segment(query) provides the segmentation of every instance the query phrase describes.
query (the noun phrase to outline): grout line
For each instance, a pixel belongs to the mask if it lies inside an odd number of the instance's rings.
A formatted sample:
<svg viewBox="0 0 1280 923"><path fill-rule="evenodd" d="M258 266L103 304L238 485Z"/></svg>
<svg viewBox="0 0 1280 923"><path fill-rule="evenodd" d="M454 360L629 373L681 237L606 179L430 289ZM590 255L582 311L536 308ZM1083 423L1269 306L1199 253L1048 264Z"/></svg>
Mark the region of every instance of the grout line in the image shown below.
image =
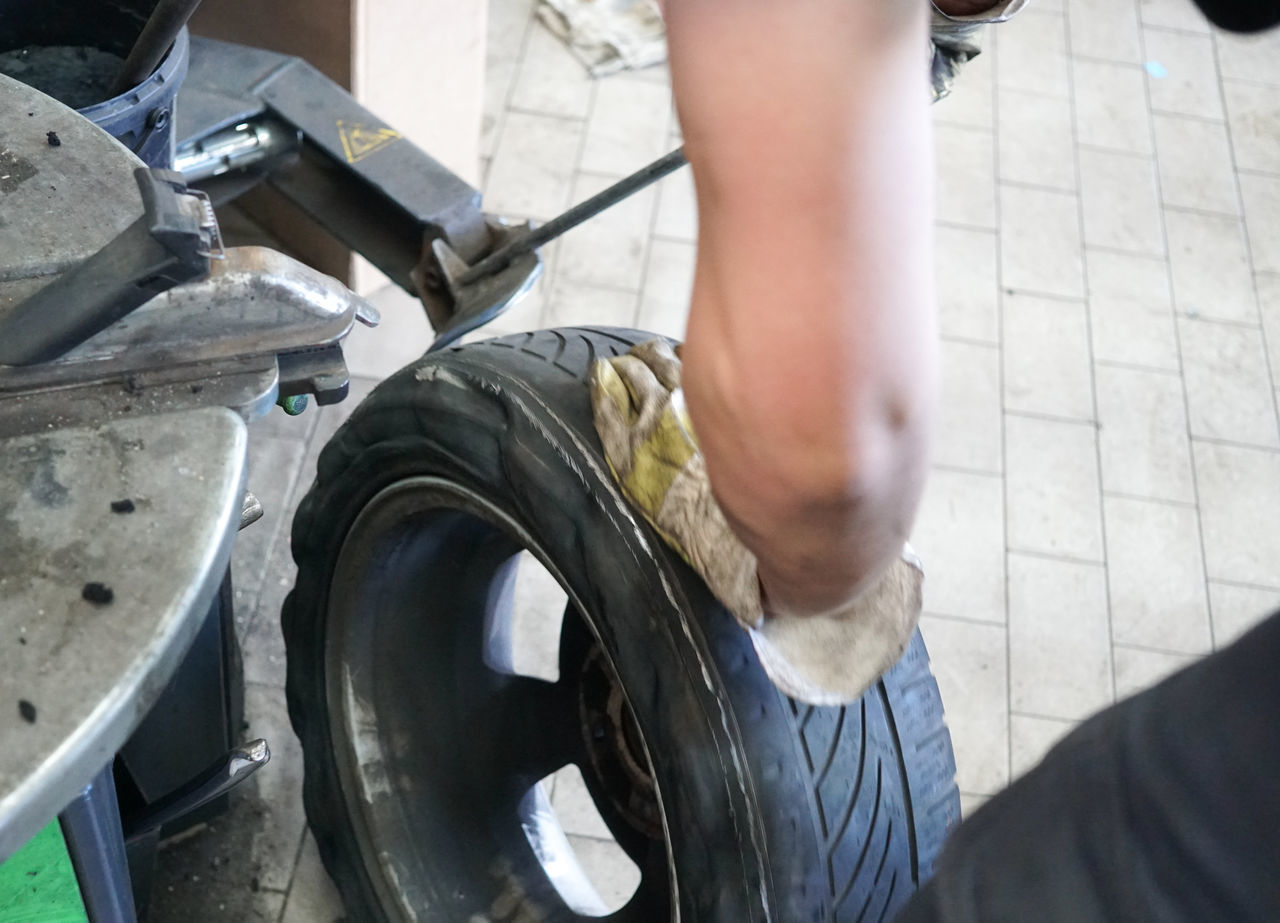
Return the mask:
<svg viewBox="0 0 1280 923"><path fill-rule="evenodd" d="M645 240L641 266L640 280L633 307L631 326L640 330L640 316L645 303L645 295L648 288L650 270L659 215L663 193L669 190L670 175L657 183L651 200L648 231ZM674 113L674 106L669 104L664 107L666 115L664 139L670 136ZM668 80L666 86L668 97L673 94Z"/></svg>
<svg viewBox="0 0 1280 923"><path fill-rule="evenodd" d="M940 341L982 348L999 350L1002 345L997 342L970 337L944 334L940 334Z"/></svg>
<svg viewBox="0 0 1280 923"><path fill-rule="evenodd" d="M1147 30L1164 33L1201 38L1212 38L1212 29L1204 30L1195 30L1182 27L1148 23L1139 16L1140 32ZM1145 59L1145 38L1140 35L1140 41Z"/></svg>
<svg viewBox="0 0 1280 923"><path fill-rule="evenodd" d="M1153 106L1149 112L1154 116L1159 116L1166 119L1180 120L1218 126L1227 127L1227 121L1225 117L1225 108L1223 117L1206 116L1157 108Z"/></svg>
<svg viewBox="0 0 1280 923"><path fill-rule="evenodd" d="M1004 476L1002 472L980 469L966 467L949 464L933 463L930 467L935 470L953 473L990 478L1003 478Z"/></svg>
<svg viewBox="0 0 1280 923"><path fill-rule="evenodd" d="M1013 778L1012 757L1012 694L1013 678L1011 641L1012 629L1008 559L1009 539L1009 507L1007 427L1005 409L1005 379L1003 355L1005 340L1004 317L1004 258L1001 228L1002 211L999 183L1000 146L998 142L1000 122L999 87L999 48L997 30L988 30L992 46L991 51L993 55L991 92L993 144L993 178L995 192L993 206L995 229L996 314L997 332L1001 353L997 368L1000 411L1001 486L1003 554L999 557L1003 573L1006 709L1005 785Z"/></svg>
<svg viewBox="0 0 1280 923"><path fill-rule="evenodd" d="M1078 186L1073 189L1057 186L1004 179L998 179L998 184L1006 187L1064 195L1079 197ZM1079 181L1079 172L1077 168L1077 185Z"/></svg>
<svg viewBox="0 0 1280 923"><path fill-rule="evenodd" d="M1183 401L1183 420L1187 437L1186 450L1192 475L1192 492L1195 508L1196 526L1200 544L1202 579L1206 602L1208 598L1207 556L1202 518L1199 512L1200 496L1190 417L1190 403L1185 374L1185 360L1182 348L1182 332L1179 320L1179 306L1172 265L1172 257L1167 228L1166 213L1172 209L1167 205L1162 207L1159 218L1165 249L1171 256L1166 262L1176 349L1178 354ZM1158 198L1163 203L1163 182L1159 168L1159 152L1156 143L1154 117L1148 120L1152 143L1157 153L1156 181ZM1145 31L1140 31L1139 40L1143 59L1147 58ZM1215 646L1212 621L1206 604L1206 616L1209 626L1211 648ZM1144 81L1144 91L1149 112L1151 107L1150 81ZM1214 46L1215 76L1218 72L1215 41ZM1231 142L1229 129L1227 133L1229 149Z"/></svg>
<svg viewBox="0 0 1280 923"><path fill-rule="evenodd" d="M1055 716L1023 710L1016 710L1010 714L1022 717L1050 721L1074 726L1080 724L1084 719L1063 718L1059 716Z"/></svg>
<svg viewBox="0 0 1280 923"><path fill-rule="evenodd" d="M1249 443L1209 436L1199 435L1191 432L1190 439L1193 443L1201 443L1269 454L1280 454L1280 447L1274 445L1264 445Z"/></svg>
<svg viewBox="0 0 1280 923"><path fill-rule="evenodd" d="M921 616L966 624L1006 629L1007 625L1005 622L971 616L966 616L926 609L922 609Z"/></svg>
<svg viewBox="0 0 1280 923"><path fill-rule="evenodd" d="M1162 198L1160 203L1166 210L1184 214L1212 218L1227 218L1237 221L1240 225L1244 223L1243 213L1239 211L1235 212L1226 212L1194 206L1182 205L1166 201Z"/></svg>
<svg viewBox="0 0 1280 923"><path fill-rule="evenodd" d="M1212 650L1193 652L1175 650L1148 645L1125 642L1118 642L1116 647L1128 650L1187 658L1200 658L1208 655Z"/></svg>
<svg viewBox="0 0 1280 923"><path fill-rule="evenodd" d="M1232 580L1220 578L1215 578L1211 576L1208 582L1212 584L1217 584L1232 587L1256 590L1267 592L1280 594L1280 585L1272 586L1243 581Z"/></svg>
<svg viewBox="0 0 1280 923"><path fill-rule="evenodd" d="M1146 153L1094 144L1082 143L1077 143L1076 147L1079 151L1116 156L1149 162L1154 165L1154 152Z"/></svg>
<svg viewBox="0 0 1280 923"><path fill-rule="evenodd" d="M1095 359L1095 365L1107 368L1112 368L1130 371L1143 372L1181 378L1181 372L1176 369L1170 369L1116 360L1104 359Z"/></svg>
<svg viewBox="0 0 1280 923"><path fill-rule="evenodd" d="M1020 287L1010 287L1003 290L1005 295L1031 297L1080 306L1084 305L1087 297L1063 295L1059 293L1043 292Z"/></svg>
<svg viewBox="0 0 1280 923"><path fill-rule="evenodd" d="M1195 504L1189 501L1181 501L1160 497L1153 497L1119 491L1104 490L1102 494L1104 499L1114 499L1155 504L1180 509L1196 509Z"/></svg>
<svg viewBox="0 0 1280 923"><path fill-rule="evenodd" d="M1076 197L1077 224L1080 250L1080 266L1085 324L1093 422L1094 463L1098 494L1096 498L1104 582L1106 589L1106 609L1110 679L1109 701L1114 702L1116 686L1114 649L1114 623L1111 600L1107 534L1102 497L1103 471L1101 452L1101 441L1098 435L1099 418L1093 330L1086 242L1082 169L1079 151L1079 116L1074 81L1075 67L1067 67L1068 104L1071 114L1071 136L1076 185L1081 191ZM1064 4L1066 53L1070 58L1072 45L1071 14ZM1012 778L1012 761L1010 766Z"/></svg>
<svg viewBox="0 0 1280 923"><path fill-rule="evenodd" d="M1197 314L1195 315L1182 315L1178 317L1178 321L1185 321L1189 323L1201 323L1244 330L1259 330L1262 326L1261 322L1254 322L1234 320L1225 318L1209 317Z"/></svg>
<svg viewBox="0 0 1280 923"><path fill-rule="evenodd" d="M1014 408L1005 408L1004 415L1018 418L1086 427L1096 430L1098 426L1096 419L1086 419L1056 415L1042 412L1030 411Z"/></svg>
<svg viewBox="0 0 1280 923"><path fill-rule="evenodd" d="M1079 61L1088 63L1103 64L1121 67L1127 69L1139 71L1145 73L1145 69L1142 64L1122 59L1113 59L1095 55L1072 53L1070 57L1072 61Z"/></svg>
<svg viewBox="0 0 1280 923"><path fill-rule="evenodd" d="M1040 560L1054 561L1092 567L1106 567L1106 562L1102 560L1091 559L1059 553L1039 551L1034 549L1013 547L1008 548L1008 554L1032 558Z"/></svg>
<svg viewBox="0 0 1280 923"><path fill-rule="evenodd" d="M1138 251L1104 245L1085 243L1086 256L1088 251L1094 251L1100 253L1145 259L1153 261L1168 262L1167 253L1155 254L1143 251ZM1172 303L1172 292L1169 299Z"/></svg>
<svg viewBox="0 0 1280 923"><path fill-rule="evenodd" d="M999 234L998 228L991 226L976 225L945 219L935 218L934 222L935 226L955 230L979 232L992 235L998 238Z"/></svg>
<svg viewBox="0 0 1280 923"><path fill-rule="evenodd" d="M532 116L540 118L545 118L563 122L585 124L588 119L584 116L571 116L539 109L528 106L512 105L505 107L505 112Z"/></svg>
<svg viewBox="0 0 1280 923"><path fill-rule="evenodd" d="M281 906L280 914L276 920L282 922L296 883L296 876L309 829L309 824L305 824L295 852L288 879L288 887L283 891L284 897Z"/></svg>

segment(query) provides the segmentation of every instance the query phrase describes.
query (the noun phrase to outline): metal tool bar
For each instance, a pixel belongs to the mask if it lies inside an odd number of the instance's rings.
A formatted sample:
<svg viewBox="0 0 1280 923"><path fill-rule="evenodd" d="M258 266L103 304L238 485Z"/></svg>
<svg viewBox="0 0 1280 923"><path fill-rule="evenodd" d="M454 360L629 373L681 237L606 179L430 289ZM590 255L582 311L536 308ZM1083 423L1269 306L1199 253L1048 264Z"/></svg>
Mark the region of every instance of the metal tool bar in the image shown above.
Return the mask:
<svg viewBox="0 0 1280 923"><path fill-rule="evenodd" d="M138 37L108 93L108 98L112 98L138 85L148 78L159 64L181 30L199 4L200 0L159 0Z"/></svg>
<svg viewBox="0 0 1280 923"><path fill-rule="evenodd" d="M675 150L530 232L492 253L471 267L456 280L459 287L468 285L504 269L517 257L533 251L634 193L671 173L687 163L682 147Z"/></svg>
<svg viewBox="0 0 1280 923"><path fill-rule="evenodd" d="M60 822L90 923L135 923L136 917L111 765L109 763L60 815Z"/></svg>

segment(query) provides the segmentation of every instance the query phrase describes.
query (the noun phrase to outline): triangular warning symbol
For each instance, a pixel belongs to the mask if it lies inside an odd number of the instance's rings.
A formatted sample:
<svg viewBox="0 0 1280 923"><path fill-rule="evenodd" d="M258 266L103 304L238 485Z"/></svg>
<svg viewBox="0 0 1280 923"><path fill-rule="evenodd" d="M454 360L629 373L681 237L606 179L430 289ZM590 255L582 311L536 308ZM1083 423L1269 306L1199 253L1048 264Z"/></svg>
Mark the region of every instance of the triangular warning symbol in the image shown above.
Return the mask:
<svg viewBox="0 0 1280 923"><path fill-rule="evenodd" d="M367 128L361 123L347 123L343 120L337 120L336 125L347 161L352 164L400 139L402 135L389 128Z"/></svg>

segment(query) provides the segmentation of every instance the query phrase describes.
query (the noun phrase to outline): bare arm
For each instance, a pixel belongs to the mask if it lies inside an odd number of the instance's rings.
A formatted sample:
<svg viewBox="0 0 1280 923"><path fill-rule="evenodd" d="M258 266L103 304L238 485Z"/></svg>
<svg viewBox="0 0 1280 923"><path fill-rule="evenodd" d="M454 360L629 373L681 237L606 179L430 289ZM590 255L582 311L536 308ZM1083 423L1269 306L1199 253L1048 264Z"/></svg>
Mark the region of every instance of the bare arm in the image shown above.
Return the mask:
<svg viewBox="0 0 1280 923"><path fill-rule="evenodd" d="M775 611L806 615L844 605L874 579L908 535L925 478L937 376L932 247L932 153L925 51L927 4L917 0L673 0L666 4L673 83L698 196L700 223L698 258L685 356L685 394L717 497L739 537L756 554L769 607Z"/></svg>

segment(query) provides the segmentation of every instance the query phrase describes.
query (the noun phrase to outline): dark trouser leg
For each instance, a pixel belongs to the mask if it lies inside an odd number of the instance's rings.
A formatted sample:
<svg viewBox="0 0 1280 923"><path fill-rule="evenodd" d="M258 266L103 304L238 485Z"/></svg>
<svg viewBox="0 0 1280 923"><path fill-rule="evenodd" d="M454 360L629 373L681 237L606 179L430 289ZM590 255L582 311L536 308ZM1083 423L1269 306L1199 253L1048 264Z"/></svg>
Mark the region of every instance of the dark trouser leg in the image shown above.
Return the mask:
<svg viewBox="0 0 1280 923"><path fill-rule="evenodd" d="M1085 722L1049 753L1043 762L961 825L942 852L932 879L897 919L906 923L929 921L1135 921L1280 920L1280 616L1279 612L1236 643Z"/></svg>

